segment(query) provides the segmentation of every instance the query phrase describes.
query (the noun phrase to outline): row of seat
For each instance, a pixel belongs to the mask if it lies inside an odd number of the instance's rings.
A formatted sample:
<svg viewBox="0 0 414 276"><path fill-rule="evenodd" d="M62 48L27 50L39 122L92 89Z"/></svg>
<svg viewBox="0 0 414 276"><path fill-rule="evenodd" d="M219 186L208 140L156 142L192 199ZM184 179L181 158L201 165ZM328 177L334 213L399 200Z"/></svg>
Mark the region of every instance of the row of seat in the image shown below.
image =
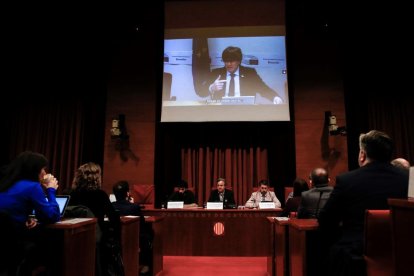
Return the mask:
<svg viewBox="0 0 414 276"><path fill-rule="evenodd" d="M408 229L403 235L399 229L404 227L398 226L397 220L401 220L411 231L414 224L414 213L413 208L402 215L407 217L403 219L398 218L395 211L391 206L391 210L367 210L365 218L364 258L366 262L367 276L389 276L393 275L400 276L411 275L411 269L405 264L414 261L414 252L407 244L414 244L412 237L408 235ZM317 255L318 245L314 243L315 235L317 235L318 224L316 219L304 219L276 220L268 218L274 224L273 228L274 248L272 256L268 261L268 271L270 275L284 276L288 275L292 276L315 275L315 267L312 267L313 263L312 257ZM414 200L410 204L414 207Z"/></svg>

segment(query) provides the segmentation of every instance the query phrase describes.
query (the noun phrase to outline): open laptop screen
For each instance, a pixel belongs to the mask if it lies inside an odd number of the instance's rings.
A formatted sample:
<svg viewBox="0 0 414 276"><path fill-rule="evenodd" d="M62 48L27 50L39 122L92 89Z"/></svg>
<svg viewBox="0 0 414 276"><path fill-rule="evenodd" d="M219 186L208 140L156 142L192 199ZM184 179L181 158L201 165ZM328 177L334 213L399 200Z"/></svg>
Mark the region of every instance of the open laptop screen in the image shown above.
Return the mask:
<svg viewBox="0 0 414 276"><path fill-rule="evenodd" d="M63 216L65 212L66 208L68 205L70 198L70 196L68 195L56 195L56 200L58 204L60 213L60 217L64 217ZM33 210L32 213L34 216L36 215L35 210ZM47 201L47 198L46 199Z"/></svg>
<svg viewBox="0 0 414 276"><path fill-rule="evenodd" d="M63 217L65 211L69 201L70 197L69 195L57 195L56 198L57 204L58 202L60 212L60 216Z"/></svg>

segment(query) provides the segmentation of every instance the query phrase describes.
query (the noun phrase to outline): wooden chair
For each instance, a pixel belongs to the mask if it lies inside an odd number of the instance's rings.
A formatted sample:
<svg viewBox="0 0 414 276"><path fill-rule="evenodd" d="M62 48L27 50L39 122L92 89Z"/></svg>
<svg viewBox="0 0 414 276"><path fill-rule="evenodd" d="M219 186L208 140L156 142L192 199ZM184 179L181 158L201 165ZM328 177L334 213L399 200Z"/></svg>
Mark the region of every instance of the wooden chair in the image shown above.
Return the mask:
<svg viewBox="0 0 414 276"><path fill-rule="evenodd" d="M367 276L388 276L393 274L393 269L391 227L391 219L389 210L366 210L365 218L364 241L364 258L366 262Z"/></svg>

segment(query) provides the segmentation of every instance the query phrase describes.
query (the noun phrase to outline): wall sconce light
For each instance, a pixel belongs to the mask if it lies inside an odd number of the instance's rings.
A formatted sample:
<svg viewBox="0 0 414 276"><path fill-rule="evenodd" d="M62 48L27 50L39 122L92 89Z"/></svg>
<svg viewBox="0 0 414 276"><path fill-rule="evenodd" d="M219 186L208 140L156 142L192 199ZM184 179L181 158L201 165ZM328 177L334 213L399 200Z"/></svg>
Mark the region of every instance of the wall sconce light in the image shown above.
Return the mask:
<svg viewBox="0 0 414 276"><path fill-rule="evenodd" d="M325 122L327 122L328 130L330 135L338 135L345 136L347 135L347 131L345 126L339 127L337 124L337 120L335 115L332 115L331 111L326 111L325 114Z"/></svg>
<svg viewBox="0 0 414 276"><path fill-rule="evenodd" d="M127 134L125 122L125 115L123 114L119 114L118 117L113 118L112 121L111 130L110 128L111 138L114 139L120 138L123 139L128 139L129 136Z"/></svg>

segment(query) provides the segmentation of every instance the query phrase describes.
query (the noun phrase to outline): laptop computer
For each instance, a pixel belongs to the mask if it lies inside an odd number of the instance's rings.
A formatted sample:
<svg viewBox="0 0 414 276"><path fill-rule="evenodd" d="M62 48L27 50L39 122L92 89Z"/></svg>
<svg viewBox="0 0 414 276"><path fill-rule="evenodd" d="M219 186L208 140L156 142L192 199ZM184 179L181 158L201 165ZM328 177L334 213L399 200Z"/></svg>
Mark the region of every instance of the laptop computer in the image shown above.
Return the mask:
<svg viewBox="0 0 414 276"><path fill-rule="evenodd" d="M66 208L68 205L70 199L70 195L56 195L56 200L58 204L60 213L60 217L63 218ZM35 210L33 210L32 213L33 216L36 216ZM47 201L47 198L46 199Z"/></svg>
<svg viewBox="0 0 414 276"><path fill-rule="evenodd" d="M70 196L68 195L56 195L56 200L59 206L60 214L61 218L63 217L65 212L66 208L68 205L70 198Z"/></svg>

